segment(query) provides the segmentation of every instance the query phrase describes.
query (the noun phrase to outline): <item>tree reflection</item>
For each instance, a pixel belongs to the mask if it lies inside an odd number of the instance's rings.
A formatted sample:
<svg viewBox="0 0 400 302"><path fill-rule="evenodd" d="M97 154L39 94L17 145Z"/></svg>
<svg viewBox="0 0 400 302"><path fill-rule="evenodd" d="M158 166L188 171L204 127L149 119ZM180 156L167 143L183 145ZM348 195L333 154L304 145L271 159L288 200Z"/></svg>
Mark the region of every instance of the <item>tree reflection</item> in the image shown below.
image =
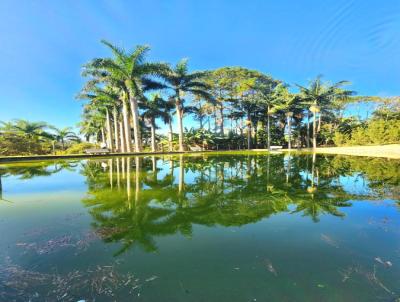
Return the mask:
<svg viewBox="0 0 400 302"><path fill-rule="evenodd" d="M206 154L168 156L158 157L118 157L77 161L49 161L26 164L0 165L0 199L4 200L2 194L3 178L31 179L37 177L48 177L64 170L78 171L85 176L88 193L83 202L93 218L93 228L99 231L106 242L118 243L122 245L117 254L136 246L150 252L157 250L156 237L179 233L190 238L195 225L210 226L240 226L259 221L280 213L299 214L317 223L322 218L327 215L344 218L343 208L351 206L353 200L380 199L399 199L400 177L400 162L395 160L357 158L353 157L317 155L294 156L290 154L282 155L212 155ZM362 179L362 188L349 188L346 183L354 183L354 179Z"/></svg>
<svg viewBox="0 0 400 302"><path fill-rule="evenodd" d="M93 227L99 229L107 228L114 231L103 239L107 242L118 242L123 245L117 254L121 253L136 245L147 251L157 251L155 238L178 233L188 237L192 236L194 225L213 226L240 226L259 221L280 213L300 213L317 222L325 215L345 217L340 208L352 206L350 200L369 198L365 196L347 192L341 182L344 171L337 172L330 159L325 157L318 158L314 155L306 156L290 156L283 157L279 155L235 156L210 156L205 154L197 156L167 156L160 158L153 157L115 158L107 161L108 172L97 168L101 163L94 161L88 161L83 170L88 179L88 197L82 201L87 206L94 219ZM116 186L112 185L115 179L120 179L121 183Z"/></svg>
<svg viewBox="0 0 400 302"><path fill-rule="evenodd" d="M79 164L79 160L74 160L70 161L49 161L26 163L0 164L0 201L9 201L3 198L3 179L7 177L14 177L21 180L27 180L32 179L38 177L47 177L57 173L64 170L74 171Z"/></svg>

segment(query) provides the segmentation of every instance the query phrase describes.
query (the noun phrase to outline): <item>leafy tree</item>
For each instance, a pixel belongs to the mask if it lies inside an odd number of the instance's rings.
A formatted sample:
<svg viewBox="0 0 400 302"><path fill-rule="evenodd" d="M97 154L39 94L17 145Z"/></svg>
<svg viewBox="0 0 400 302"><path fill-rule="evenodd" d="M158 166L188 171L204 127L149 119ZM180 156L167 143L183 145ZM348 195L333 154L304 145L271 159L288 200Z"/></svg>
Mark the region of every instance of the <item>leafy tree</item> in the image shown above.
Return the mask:
<svg viewBox="0 0 400 302"><path fill-rule="evenodd" d="M184 151L183 117L185 109L185 100L184 98L185 94L189 93L195 96L198 96L206 98L210 98L210 94L206 91L208 87L202 80L206 74L203 72L197 72L189 73L188 68L188 63L187 59L182 59L177 63L175 67L168 70L163 76L168 88L173 91L173 97L175 100L175 108L178 125L179 145L179 151Z"/></svg>
<svg viewBox="0 0 400 302"><path fill-rule="evenodd" d="M342 87L351 83L347 81L342 81L332 84L322 81L322 76L318 75L314 80L310 81L308 87L297 85L300 90L300 94L303 100L304 106L311 106L306 110L307 118L307 142L309 142L309 111L313 112L313 148L317 148L317 117L318 119L318 130L320 129L322 113L329 114L330 110L339 104L337 100L343 100L353 94L353 91L345 90Z"/></svg>
<svg viewBox="0 0 400 302"><path fill-rule="evenodd" d="M145 90L160 86L151 78L166 73L168 66L162 63L145 62L146 55L149 50L149 46L137 46L132 52L127 52L120 48L102 39L102 43L106 45L113 53L113 58L100 58L94 59L84 66L84 75L92 77L94 81L118 87L121 93L121 98L123 106L123 118L127 148L128 153L132 151L131 147L130 128L128 108L130 106L133 122L134 140L136 153L142 151L139 117L139 102L143 97Z"/></svg>
<svg viewBox="0 0 400 302"><path fill-rule="evenodd" d="M49 127L53 132L52 134L57 142L61 143L62 149L63 151L65 148L65 143L68 141L74 141L79 142L80 140L78 136L73 132L71 127L59 128L53 126L49 126Z"/></svg>
<svg viewBox="0 0 400 302"><path fill-rule="evenodd" d="M152 152L156 152L156 140L155 136L156 124L156 119L159 118L163 119L165 121L169 121L169 115L163 108L167 107L166 101L161 98L159 94L153 94L150 98L146 98L142 106L144 111L143 116L144 121L148 124L151 130L151 146Z"/></svg>

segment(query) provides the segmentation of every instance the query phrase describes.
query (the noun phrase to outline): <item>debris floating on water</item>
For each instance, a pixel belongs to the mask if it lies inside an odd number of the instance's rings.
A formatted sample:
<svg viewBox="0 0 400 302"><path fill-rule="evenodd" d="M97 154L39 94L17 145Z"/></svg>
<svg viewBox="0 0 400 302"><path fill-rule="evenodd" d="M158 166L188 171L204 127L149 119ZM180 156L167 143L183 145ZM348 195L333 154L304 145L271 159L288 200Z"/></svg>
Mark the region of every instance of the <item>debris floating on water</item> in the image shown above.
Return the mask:
<svg viewBox="0 0 400 302"><path fill-rule="evenodd" d="M154 275L150 277L145 280L146 282L150 282L155 280L158 279L158 278L159 277Z"/></svg>
<svg viewBox="0 0 400 302"><path fill-rule="evenodd" d="M385 261L380 258L381 257L375 257L375 259L374 260L379 263L386 267L387 268L392 267L392 265L393 265L391 261Z"/></svg>
<svg viewBox="0 0 400 302"><path fill-rule="evenodd" d="M339 244L329 236L325 234L321 234L321 240L330 245L336 248L339 248Z"/></svg>
<svg viewBox="0 0 400 302"><path fill-rule="evenodd" d="M122 274L116 271L114 266L99 266L82 270L74 270L65 274L51 273L43 273L25 269L19 265L13 264L8 257L5 264L0 267L0 301L13 301L17 300L30 301L66 301L77 302L76 296L90 297L109 300L122 293L128 291L132 294L134 290L140 287L139 279L135 278L132 273ZM86 301L82 299L78 301Z"/></svg>
<svg viewBox="0 0 400 302"><path fill-rule="evenodd" d="M278 276L278 274L272 263L269 259L264 259L264 263L268 271L274 275L274 276Z"/></svg>

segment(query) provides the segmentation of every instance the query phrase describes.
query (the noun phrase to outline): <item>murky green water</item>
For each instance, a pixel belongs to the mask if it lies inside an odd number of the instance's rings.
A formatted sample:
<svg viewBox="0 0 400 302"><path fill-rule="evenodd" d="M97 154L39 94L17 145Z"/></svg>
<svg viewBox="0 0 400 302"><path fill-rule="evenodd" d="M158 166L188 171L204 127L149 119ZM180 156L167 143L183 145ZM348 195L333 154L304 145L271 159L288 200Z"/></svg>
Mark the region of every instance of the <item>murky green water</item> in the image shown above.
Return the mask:
<svg viewBox="0 0 400 302"><path fill-rule="evenodd" d="M254 156L242 155L217 156L133 157L5 165L0 166L2 189L0 205L1 254L0 281L0 301L313 301L397 301L400 295L400 161L346 157L261 155Z"/></svg>

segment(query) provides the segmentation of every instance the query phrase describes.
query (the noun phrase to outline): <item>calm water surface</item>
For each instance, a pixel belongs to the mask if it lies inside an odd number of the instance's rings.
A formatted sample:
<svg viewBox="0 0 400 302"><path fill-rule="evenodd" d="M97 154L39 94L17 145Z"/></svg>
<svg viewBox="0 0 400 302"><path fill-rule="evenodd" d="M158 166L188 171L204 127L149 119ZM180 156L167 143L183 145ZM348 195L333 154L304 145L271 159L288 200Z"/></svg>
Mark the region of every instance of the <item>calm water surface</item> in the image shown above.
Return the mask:
<svg viewBox="0 0 400 302"><path fill-rule="evenodd" d="M395 160L321 156L243 155L207 155L164 157L132 157L0 165L0 220L0 301L298 301L398 301L400 294L400 162Z"/></svg>

